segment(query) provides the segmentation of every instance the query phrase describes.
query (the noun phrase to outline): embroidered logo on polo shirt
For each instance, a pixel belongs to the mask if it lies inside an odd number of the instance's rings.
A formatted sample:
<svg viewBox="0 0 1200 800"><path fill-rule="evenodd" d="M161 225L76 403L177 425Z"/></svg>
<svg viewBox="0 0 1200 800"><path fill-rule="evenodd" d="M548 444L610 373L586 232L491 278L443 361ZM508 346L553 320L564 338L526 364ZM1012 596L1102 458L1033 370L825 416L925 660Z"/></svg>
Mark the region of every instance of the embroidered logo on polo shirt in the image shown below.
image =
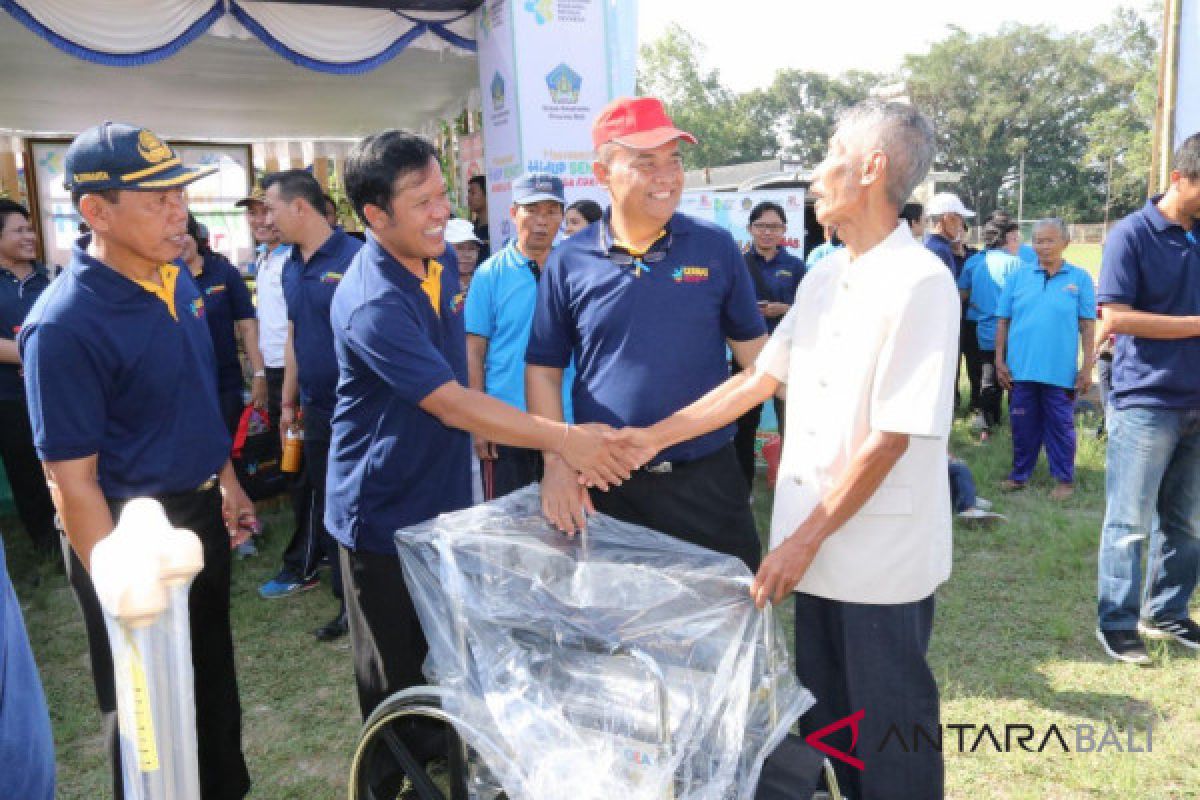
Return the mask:
<svg viewBox="0 0 1200 800"><path fill-rule="evenodd" d="M194 318L199 319L205 319L205 305L202 297L196 297L189 304L189 309Z"/></svg>
<svg viewBox="0 0 1200 800"><path fill-rule="evenodd" d="M327 271L320 276L320 282L324 284L336 284L340 282L343 276L339 273L331 271Z"/></svg>
<svg viewBox="0 0 1200 800"><path fill-rule="evenodd" d="M211 295L226 291L227 287L223 284L218 284L205 289L205 295Z"/></svg>
<svg viewBox="0 0 1200 800"><path fill-rule="evenodd" d="M453 297L450 304L450 309L451 313L457 314L462 311L465 303L465 292L460 292Z"/></svg>
<svg viewBox="0 0 1200 800"><path fill-rule="evenodd" d="M1065 286L1064 289L1067 293L1078 294L1080 290L1077 284L1072 283Z"/></svg>
<svg viewBox="0 0 1200 800"><path fill-rule="evenodd" d="M689 267L679 267L671 274L676 283L697 283L706 282L709 278L709 268L705 267L687 266Z"/></svg>

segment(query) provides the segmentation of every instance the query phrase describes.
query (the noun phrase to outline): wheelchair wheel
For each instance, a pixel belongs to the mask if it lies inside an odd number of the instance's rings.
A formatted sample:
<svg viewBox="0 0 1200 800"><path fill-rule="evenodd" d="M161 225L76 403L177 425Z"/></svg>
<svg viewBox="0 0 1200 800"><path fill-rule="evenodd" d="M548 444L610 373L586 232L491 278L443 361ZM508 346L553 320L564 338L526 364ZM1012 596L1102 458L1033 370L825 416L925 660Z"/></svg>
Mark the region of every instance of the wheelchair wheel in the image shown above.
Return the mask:
<svg viewBox="0 0 1200 800"><path fill-rule="evenodd" d="M476 795L467 791L467 763L476 756L455 730L455 718L445 710L446 692L438 687L420 686L397 692L377 707L364 724L353 758L348 790L348 800L476 800ZM437 745L436 752L414 753L411 736L417 730L421 739L439 738L445 742ZM506 800L502 792L487 792L488 797Z"/></svg>

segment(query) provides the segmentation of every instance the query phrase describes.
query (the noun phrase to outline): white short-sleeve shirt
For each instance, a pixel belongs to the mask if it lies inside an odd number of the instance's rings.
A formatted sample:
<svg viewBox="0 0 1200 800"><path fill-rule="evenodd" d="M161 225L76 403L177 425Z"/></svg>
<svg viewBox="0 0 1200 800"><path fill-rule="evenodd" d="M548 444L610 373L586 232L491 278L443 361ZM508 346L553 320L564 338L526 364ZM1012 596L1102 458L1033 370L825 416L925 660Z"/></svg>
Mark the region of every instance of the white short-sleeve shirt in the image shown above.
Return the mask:
<svg viewBox="0 0 1200 800"><path fill-rule="evenodd" d="M257 314L259 323L259 345L266 367L282 368L284 364L288 324L287 310L282 285L282 272L290 256L291 246L281 244L261 259L256 275Z"/></svg>
<svg viewBox="0 0 1200 800"><path fill-rule="evenodd" d="M823 543L796 590L844 602L891 604L920 601L950 576L952 523L947 471L947 441L953 414L953 384L958 348L960 303L954 280L942 262L913 239L906 223L901 223L883 242L853 261L843 248L820 261L802 280L793 305L761 353L756 367L787 384L786 435L776 487L771 538L772 549L793 533L840 477L872 431L910 434L909 447L862 509Z"/></svg>

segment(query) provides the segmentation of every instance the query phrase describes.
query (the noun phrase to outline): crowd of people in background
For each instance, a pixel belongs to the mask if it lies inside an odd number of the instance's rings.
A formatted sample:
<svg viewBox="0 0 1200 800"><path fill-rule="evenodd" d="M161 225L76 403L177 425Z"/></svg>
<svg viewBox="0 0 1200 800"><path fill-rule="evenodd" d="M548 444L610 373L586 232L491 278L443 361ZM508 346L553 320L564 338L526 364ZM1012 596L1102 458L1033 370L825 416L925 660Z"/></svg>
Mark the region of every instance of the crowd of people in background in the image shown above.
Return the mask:
<svg viewBox="0 0 1200 800"><path fill-rule="evenodd" d="M980 250L966 236L973 214L954 193L935 194L924 207L908 200L932 161L932 127L910 106L867 104L845 118L812 185L825 241L805 256L783 246L788 213L773 201L752 208L744 249L721 229L679 213L682 144L693 142L652 98L619 99L595 120L596 175L612 202L568 201L560 178L531 172L511 184L511 240L492 243L485 178L468 181L464 216L455 219L434 146L420 136L393 130L364 138L346 161L345 192L366 233L344 231L334 202L308 170L273 172L239 202L258 249L246 275L209 246L206 229L189 213L182 187L201 176L147 130L107 122L78 136L67 154L67 188L88 229L59 279L39 264L28 210L0 199L0 450L22 524L40 553L61 552L83 613L117 796L122 794L108 638L87 569L90 551L132 496L158 496L174 522L204 540L206 567L192 591L192 625L203 796L242 797L248 789L229 618L230 552L254 556L257 519L231 463L232 442L250 409L264 412L282 454L290 437L303 436L303 466L285 483L294 523L277 572L258 592L274 600L319 587L324 568L339 611L313 634L325 642L350 634L360 709L365 719L392 691L419 683L426 644L391 541L397 529L538 483L547 520L572 534L597 510L742 559L760 605L797 593L796 639L840 642L797 651L799 678L826 702L801 725L819 729L868 699L883 718L937 726L937 687L925 661L936 587L949 575L949 510L968 523L1004 522L946 446L953 412L965 410L976 445L991 447L1007 407L1013 464L999 491L1027 491L1043 448L1058 503L1075 488L1076 400L1090 388L1098 356L1112 377L1104 392L1109 455L1099 561L1097 634L1107 654L1123 662L1150 663L1141 636L1162 637L1200 649L1200 629L1187 613L1200 562L1200 277L1200 134L1182 143L1168 191L1119 224L1108 239L1098 293L1088 272L1065 259L1071 228L1057 217L1034 222L1028 247L1017 220L998 210L983 220ZM941 757L875 760L870 773L838 772L859 796L940 797ZM769 554L764 557L751 509L763 403L772 402L783 446ZM446 748L437 730L413 726L404 741L422 763ZM1144 591L1140 564L1143 541L1151 550ZM846 169L863 170L862 187L843 180ZM946 472L946 485L929 487L929 471ZM963 364L969 394L957 397Z"/></svg>

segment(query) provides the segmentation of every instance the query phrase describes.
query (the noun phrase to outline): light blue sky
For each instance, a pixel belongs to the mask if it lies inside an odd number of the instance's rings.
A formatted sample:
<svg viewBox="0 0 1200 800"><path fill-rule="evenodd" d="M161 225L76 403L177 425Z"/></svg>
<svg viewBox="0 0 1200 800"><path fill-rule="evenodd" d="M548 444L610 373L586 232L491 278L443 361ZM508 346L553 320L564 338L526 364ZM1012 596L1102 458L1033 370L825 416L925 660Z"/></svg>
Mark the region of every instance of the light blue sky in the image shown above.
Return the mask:
<svg viewBox="0 0 1200 800"><path fill-rule="evenodd" d="M1000 2L927 0L676 0L641 0L639 7L639 38L644 43L658 37L670 22L677 22L707 46L705 63L719 69L726 84L739 91L766 85L781 66L836 74L852 68L889 72L899 66L905 53L921 53L948 33L947 25L956 25L974 33L994 31L1005 21L1016 20L1029 24L1046 24L1063 31L1087 30L1109 19L1114 9L1123 4L1142 8L1145 1L1093 0L1004 0Z"/></svg>

